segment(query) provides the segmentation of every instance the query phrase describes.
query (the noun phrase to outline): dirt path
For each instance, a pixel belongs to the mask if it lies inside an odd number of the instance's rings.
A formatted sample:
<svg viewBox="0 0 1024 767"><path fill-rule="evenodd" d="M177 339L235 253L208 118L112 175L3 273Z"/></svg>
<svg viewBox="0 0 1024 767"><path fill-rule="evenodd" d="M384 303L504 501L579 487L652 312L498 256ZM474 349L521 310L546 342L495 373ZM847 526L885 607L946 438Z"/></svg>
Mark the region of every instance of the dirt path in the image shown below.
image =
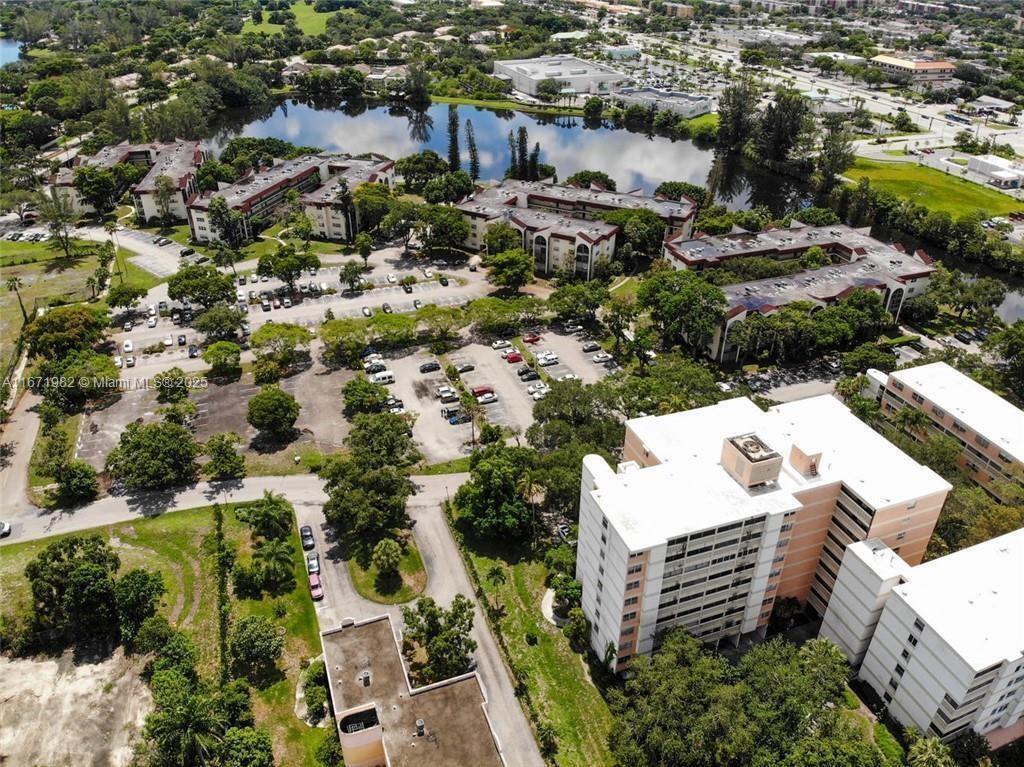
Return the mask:
<svg viewBox="0 0 1024 767"><path fill-rule="evenodd" d="M191 559L190 563L193 573L194 581L191 605L188 614L182 622L182 626L187 626L191 624L194 619L200 603L202 587L202 576L200 567L198 561Z"/></svg>

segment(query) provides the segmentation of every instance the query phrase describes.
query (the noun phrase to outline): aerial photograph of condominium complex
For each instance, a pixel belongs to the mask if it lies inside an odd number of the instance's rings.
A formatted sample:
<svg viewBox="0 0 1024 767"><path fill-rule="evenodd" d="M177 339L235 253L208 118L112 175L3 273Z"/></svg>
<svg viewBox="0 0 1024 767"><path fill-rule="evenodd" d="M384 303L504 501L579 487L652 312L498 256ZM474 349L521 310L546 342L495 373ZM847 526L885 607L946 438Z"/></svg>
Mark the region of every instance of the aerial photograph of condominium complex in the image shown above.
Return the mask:
<svg viewBox="0 0 1024 767"><path fill-rule="evenodd" d="M0 0L0 766L29 767L1024 767L1024 3L1012 0Z"/></svg>

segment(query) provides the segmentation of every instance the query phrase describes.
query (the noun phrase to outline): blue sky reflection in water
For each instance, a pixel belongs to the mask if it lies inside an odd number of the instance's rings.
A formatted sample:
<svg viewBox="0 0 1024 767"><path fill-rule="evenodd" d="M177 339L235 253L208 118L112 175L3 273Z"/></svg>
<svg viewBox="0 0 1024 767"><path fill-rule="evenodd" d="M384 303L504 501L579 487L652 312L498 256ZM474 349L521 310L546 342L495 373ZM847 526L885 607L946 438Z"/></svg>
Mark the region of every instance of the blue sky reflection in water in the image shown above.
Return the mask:
<svg viewBox="0 0 1024 767"><path fill-rule="evenodd" d="M483 179L500 179L508 166L508 133L526 125L531 143L540 142L542 161L554 165L562 179L583 168L604 170L616 181L619 191L640 188L650 192L663 180L683 180L706 186L713 175L719 198L732 208L746 208L763 203L778 212L800 204L806 196L798 182L735 166L716 165L714 152L688 141L674 141L661 137L602 127L587 127L581 118L545 118L527 114L459 106L460 138L463 158L468 161L464 127L467 118L473 122ZM320 146L326 150L356 153L376 151L396 159L428 147L446 157L448 104L434 104L422 115L386 106L372 107L354 115L332 108L318 108L290 100L270 109L229 114L212 143L222 145L233 136L277 137L302 145Z"/></svg>

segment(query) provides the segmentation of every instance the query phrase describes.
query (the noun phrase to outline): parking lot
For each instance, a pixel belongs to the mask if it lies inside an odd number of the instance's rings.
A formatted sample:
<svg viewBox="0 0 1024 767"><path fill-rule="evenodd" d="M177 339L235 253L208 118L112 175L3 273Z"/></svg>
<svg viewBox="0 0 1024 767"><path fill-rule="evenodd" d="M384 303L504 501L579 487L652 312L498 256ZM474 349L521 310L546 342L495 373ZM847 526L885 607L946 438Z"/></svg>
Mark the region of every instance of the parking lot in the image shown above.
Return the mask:
<svg viewBox="0 0 1024 767"><path fill-rule="evenodd" d="M396 396L402 400L406 411L418 414L413 427L413 436L428 463L436 463L454 459L469 453L469 443L472 437L472 427L469 423L454 425L449 424L441 415L442 404L434 391L440 386L450 384L443 370L427 373L420 373L419 366L437 358L422 350L388 358L385 364L395 373L395 383L386 387ZM450 403L455 407L459 403Z"/></svg>
<svg viewBox="0 0 1024 767"><path fill-rule="evenodd" d="M563 330L550 329L539 333L541 339L537 343L527 344L527 348L536 356L546 351L554 353L559 360L558 364L542 367L551 378L556 380L570 373L587 385L600 380L612 371L602 363L593 361L593 357L597 352L584 352L583 347L590 339L582 333L569 333Z"/></svg>
<svg viewBox="0 0 1024 767"><path fill-rule="evenodd" d="M156 419L156 411L160 406L156 400L156 390L132 389L124 391L117 397L112 399L107 406L88 413L83 417L76 446L75 457L84 460L99 471L103 469L107 455L117 445L126 426L136 420L150 422Z"/></svg>
<svg viewBox="0 0 1024 767"><path fill-rule="evenodd" d="M496 402L483 406L485 416L489 422L524 433L532 422L533 399L527 394L527 384L519 380L516 371L523 363L507 363L498 351L482 344L473 343L449 354L449 360L457 366L463 364L473 364L475 369L462 375L462 379L468 389L484 385L492 385L498 398Z"/></svg>

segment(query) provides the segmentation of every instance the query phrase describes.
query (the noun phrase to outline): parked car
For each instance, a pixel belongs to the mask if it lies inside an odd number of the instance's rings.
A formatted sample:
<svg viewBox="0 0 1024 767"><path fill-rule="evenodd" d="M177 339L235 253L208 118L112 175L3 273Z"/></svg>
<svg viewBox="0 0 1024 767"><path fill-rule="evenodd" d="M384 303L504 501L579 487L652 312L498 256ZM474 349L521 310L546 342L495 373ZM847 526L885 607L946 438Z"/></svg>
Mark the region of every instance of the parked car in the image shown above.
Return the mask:
<svg viewBox="0 0 1024 767"><path fill-rule="evenodd" d="M436 387L435 392L435 396L439 398L443 397L449 394L457 394L456 390L452 387L446 384Z"/></svg>
<svg viewBox="0 0 1024 767"><path fill-rule="evenodd" d="M134 328L134 323L132 320L128 320L124 323L123 330L126 332L130 331Z"/></svg>
<svg viewBox="0 0 1024 767"><path fill-rule="evenodd" d="M512 352L505 357L506 362L510 364L522 362L524 358L519 352L515 351L516 352Z"/></svg>
<svg viewBox="0 0 1024 767"><path fill-rule="evenodd" d="M440 363L436 361L432 361L421 364L419 368L420 373L428 373L437 371L441 369Z"/></svg>
<svg viewBox="0 0 1024 767"><path fill-rule="evenodd" d="M382 372L387 369L386 365L382 362L375 362L371 363L364 368L366 373L371 375L373 374Z"/></svg>
<svg viewBox="0 0 1024 767"><path fill-rule="evenodd" d="M472 364L466 363L460 365L456 368L458 373L461 374L475 370L475 366Z"/></svg>
<svg viewBox="0 0 1024 767"><path fill-rule="evenodd" d="M423 303L420 299L416 299L413 301L413 305L414 309L418 310L422 308L423 307Z"/></svg>
<svg viewBox="0 0 1024 767"><path fill-rule="evenodd" d="M385 302L382 306L382 311L386 314L390 314L394 311L393 310L390 304Z"/></svg>
<svg viewBox="0 0 1024 767"><path fill-rule="evenodd" d="M320 578L318 574L309 574L309 584L311 597L315 601L323 600L324 594Z"/></svg>
<svg viewBox="0 0 1024 767"><path fill-rule="evenodd" d="M157 324L157 318L154 316L150 316L147 320L147 328L155 328Z"/></svg>
<svg viewBox="0 0 1024 767"><path fill-rule="evenodd" d="M182 334L177 335L177 342L178 346L187 346L187 340L186 335Z"/></svg>
<svg viewBox="0 0 1024 767"><path fill-rule="evenodd" d="M493 393L487 393L477 397L478 404L485 405L499 401L497 395Z"/></svg>
<svg viewBox="0 0 1024 767"><path fill-rule="evenodd" d="M481 385L479 386L473 387L469 390L474 397L478 397L490 393L494 393L494 388L490 385Z"/></svg>
<svg viewBox="0 0 1024 767"><path fill-rule="evenodd" d="M461 412L457 414L452 416L448 420L449 424L453 425L457 425L467 423L472 420L471 416L467 413Z"/></svg>
<svg viewBox="0 0 1024 767"><path fill-rule="evenodd" d="M129 339L123 342L122 349L125 354L128 354L134 351L134 345L133 341Z"/></svg>
<svg viewBox="0 0 1024 767"><path fill-rule="evenodd" d="M520 376L520 377L523 382L534 381L540 379L540 375L537 371L530 370L530 371Z"/></svg>
<svg viewBox="0 0 1024 767"><path fill-rule="evenodd" d="M372 310L368 307L361 307L361 312L363 316L368 318L373 316Z"/></svg>
<svg viewBox="0 0 1024 767"><path fill-rule="evenodd" d="M511 344L509 341L501 339L495 341L491 343L491 348L497 350L510 348Z"/></svg>
<svg viewBox="0 0 1024 767"><path fill-rule="evenodd" d="M189 358L195 358L199 357L199 347L193 344L189 346L188 350L188 354Z"/></svg>
<svg viewBox="0 0 1024 767"><path fill-rule="evenodd" d="M185 248L179 251L179 257L187 257L195 254L197 252L192 248Z"/></svg>
<svg viewBox="0 0 1024 767"><path fill-rule="evenodd" d="M545 383L539 383L533 384L527 387L527 393L532 395L536 393L551 388Z"/></svg>
<svg viewBox="0 0 1024 767"><path fill-rule="evenodd" d="M123 365L123 361L121 356L115 355L113 359L114 364L116 368L120 369Z"/></svg>
<svg viewBox="0 0 1024 767"><path fill-rule="evenodd" d="M541 340L541 336L536 333L531 332L523 335L522 340L526 343L534 344L539 342Z"/></svg>
<svg viewBox="0 0 1024 767"><path fill-rule="evenodd" d="M167 334L163 340L163 347L172 347L174 344L174 340L171 334Z"/></svg>
<svg viewBox="0 0 1024 767"><path fill-rule="evenodd" d="M559 377L557 380L560 381L579 380L575 374L571 373L567 373Z"/></svg>
<svg viewBox="0 0 1024 767"><path fill-rule="evenodd" d="M413 292L413 288L411 284L403 284L402 286L403 290L406 294L410 294Z"/></svg>
<svg viewBox="0 0 1024 767"><path fill-rule="evenodd" d="M320 561L318 553L314 552L310 552L306 558L307 573L312 574L318 574L320 571Z"/></svg>
<svg viewBox="0 0 1024 767"><path fill-rule="evenodd" d="M592 357L592 361L598 363L602 363L612 359L612 355L603 351L596 354Z"/></svg>
<svg viewBox="0 0 1024 767"><path fill-rule="evenodd" d="M517 370L517 375L522 376L529 372L533 371L529 364L525 364L518 369Z"/></svg>
<svg viewBox="0 0 1024 767"><path fill-rule="evenodd" d="M313 536L313 532L311 526L305 525L300 527L300 536L302 548L307 551L315 548L315 540Z"/></svg>
<svg viewBox="0 0 1024 767"><path fill-rule="evenodd" d="M397 283L397 279L394 273L389 273L386 278L387 282L390 284L395 284Z"/></svg>
<svg viewBox="0 0 1024 767"><path fill-rule="evenodd" d="M538 364L543 367L552 366L558 364L560 360L557 356L551 355L546 355L548 356L538 357Z"/></svg>
<svg viewBox="0 0 1024 767"><path fill-rule="evenodd" d="M441 286L448 286L449 282L448 278L444 276L439 276L438 280Z"/></svg>
<svg viewBox="0 0 1024 767"><path fill-rule="evenodd" d="M134 367L136 364L136 358L133 356L127 356L125 359L125 367L130 368Z"/></svg>
<svg viewBox="0 0 1024 767"><path fill-rule="evenodd" d="M599 343L593 341L589 341L582 345L583 352L588 353L598 351L602 348Z"/></svg>
<svg viewBox="0 0 1024 767"><path fill-rule="evenodd" d="M10 522L4 521L0 521L0 538L4 538L10 536L12 531L12 526Z"/></svg>
<svg viewBox="0 0 1024 767"><path fill-rule="evenodd" d="M968 333L964 331L958 331L954 334L954 338L964 344L971 344L974 340L973 336Z"/></svg>

